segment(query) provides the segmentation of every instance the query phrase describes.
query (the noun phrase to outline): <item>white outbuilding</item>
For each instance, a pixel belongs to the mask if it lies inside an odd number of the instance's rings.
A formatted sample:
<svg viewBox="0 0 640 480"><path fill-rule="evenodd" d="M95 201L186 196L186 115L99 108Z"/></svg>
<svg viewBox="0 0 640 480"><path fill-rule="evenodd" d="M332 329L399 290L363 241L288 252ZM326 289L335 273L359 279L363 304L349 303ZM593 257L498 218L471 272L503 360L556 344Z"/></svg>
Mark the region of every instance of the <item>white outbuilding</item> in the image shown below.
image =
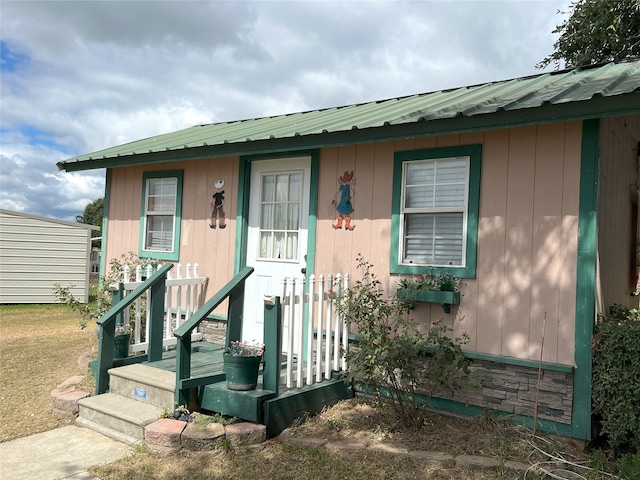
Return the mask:
<svg viewBox="0 0 640 480"><path fill-rule="evenodd" d="M74 297L87 303L89 290L91 242L92 232L98 228L94 226L32 215L0 209L0 304L20 304L53 303L57 302L52 290L54 282L70 288Z"/></svg>

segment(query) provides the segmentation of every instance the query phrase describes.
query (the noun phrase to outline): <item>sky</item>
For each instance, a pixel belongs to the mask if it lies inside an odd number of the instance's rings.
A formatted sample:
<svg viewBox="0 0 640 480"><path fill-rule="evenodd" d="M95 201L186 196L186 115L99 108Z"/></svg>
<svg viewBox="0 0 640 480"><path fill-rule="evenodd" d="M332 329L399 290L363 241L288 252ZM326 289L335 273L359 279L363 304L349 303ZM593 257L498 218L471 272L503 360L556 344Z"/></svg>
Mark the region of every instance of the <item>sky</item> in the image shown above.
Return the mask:
<svg viewBox="0 0 640 480"><path fill-rule="evenodd" d="M199 124L245 119L359 103L537 74L535 65L552 51L558 35L551 32L566 17L558 13L568 9L569 1L552 0L384 1L111 1L0 0L0 208L71 221L83 213L85 206L104 195L105 170L68 173L58 170L56 163L78 155Z"/></svg>

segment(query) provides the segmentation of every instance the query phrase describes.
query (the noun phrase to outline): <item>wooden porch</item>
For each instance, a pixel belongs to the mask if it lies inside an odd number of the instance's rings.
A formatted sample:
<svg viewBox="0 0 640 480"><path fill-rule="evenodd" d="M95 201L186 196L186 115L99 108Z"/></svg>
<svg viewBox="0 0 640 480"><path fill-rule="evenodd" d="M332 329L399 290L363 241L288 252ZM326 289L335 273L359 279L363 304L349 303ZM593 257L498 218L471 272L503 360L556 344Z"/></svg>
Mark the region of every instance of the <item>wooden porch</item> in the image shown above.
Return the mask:
<svg viewBox="0 0 640 480"><path fill-rule="evenodd" d="M313 328L301 328L301 318L297 329L301 335L297 341L293 339L294 322L290 323L287 345L298 345L298 349L289 348L284 355L282 350L283 310L278 296L264 299L264 342L266 346L257 389L249 391L235 391L227 389L223 363L224 345L192 340L198 324L224 300L228 300L228 320L225 344L240 339L244 281L254 270L246 267L172 333L177 339L176 348L167 350L163 343L162 325L164 313L164 280L171 265L165 265L99 319L99 355L96 368L96 396L80 404L79 423L92 427L102 422L111 424L106 433L120 429L126 430L128 442L143 440L143 425L158 418L158 411L172 410L175 405L184 405L191 409L218 413L267 425L267 436L275 436L301 416L320 412L325 407L354 395L344 379L343 368L346 364L341 356L342 326L332 332L333 325L339 326L327 310L326 332L319 330L316 335ZM116 318L145 291L150 291L149 311L151 321L148 325L148 349L146 353L124 358L113 359L113 338ZM125 425L127 419L110 420L103 415L110 408L130 412L141 409L141 420L132 419L134 426ZM289 297L287 313L294 321L297 298L295 289ZM113 412L115 416L127 416L120 412ZM314 345L311 338L315 335L318 343ZM303 342L302 331L309 340ZM105 405L100 404L100 397L104 398ZM314 357L313 350L322 354ZM303 344L310 348L303 352Z"/></svg>

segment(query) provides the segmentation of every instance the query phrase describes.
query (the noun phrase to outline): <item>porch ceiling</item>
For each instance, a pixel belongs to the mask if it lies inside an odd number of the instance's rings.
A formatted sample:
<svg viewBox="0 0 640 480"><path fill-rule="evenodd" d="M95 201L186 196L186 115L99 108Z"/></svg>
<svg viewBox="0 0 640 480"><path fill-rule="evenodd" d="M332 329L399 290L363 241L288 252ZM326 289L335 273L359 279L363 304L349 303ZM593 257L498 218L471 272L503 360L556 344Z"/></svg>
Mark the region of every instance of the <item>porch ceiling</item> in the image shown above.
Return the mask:
<svg viewBox="0 0 640 480"><path fill-rule="evenodd" d="M352 105L267 117L194 126L176 132L155 136L72 158L57 164L60 169L71 171L185 159L283 151L331 145L398 138L416 135L433 135L448 132L495 128L513 125L550 122L566 119L579 119L621 114L640 111L640 60L634 60L542 74L514 79Z"/></svg>

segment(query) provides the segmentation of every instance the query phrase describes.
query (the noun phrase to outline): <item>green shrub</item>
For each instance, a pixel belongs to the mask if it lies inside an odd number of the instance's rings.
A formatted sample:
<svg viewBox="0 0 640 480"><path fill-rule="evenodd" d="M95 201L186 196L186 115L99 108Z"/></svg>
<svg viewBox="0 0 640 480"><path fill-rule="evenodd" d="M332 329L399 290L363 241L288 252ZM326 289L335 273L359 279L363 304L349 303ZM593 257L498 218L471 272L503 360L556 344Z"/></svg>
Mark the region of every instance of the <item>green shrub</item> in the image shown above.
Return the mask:
<svg viewBox="0 0 640 480"><path fill-rule="evenodd" d="M604 438L614 454L640 452L640 311L636 309L630 310L616 304L610 311L610 315L598 322L594 330L593 345L593 366L592 395L593 413L601 428L599 435Z"/></svg>
<svg viewBox="0 0 640 480"><path fill-rule="evenodd" d="M618 474L621 478L631 480L640 479L640 452L635 454L628 454L624 455L619 459L618 464Z"/></svg>
<svg viewBox="0 0 640 480"><path fill-rule="evenodd" d="M351 377L367 385L378 399L377 405L392 407L406 426L418 427L423 424L424 406L432 395L447 390L457 390L467 376L467 362L460 346L470 340L466 332L461 338L451 338L452 329L440 323L433 323L426 334L420 331L417 321L408 314L410 300L384 296L380 282L371 270L371 264L358 255L358 268L363 270L363 277L350 287L344 295L332 294L338 312L348 323L356 325L359 338L358 348L350 347L346 355Z"/></svg>

